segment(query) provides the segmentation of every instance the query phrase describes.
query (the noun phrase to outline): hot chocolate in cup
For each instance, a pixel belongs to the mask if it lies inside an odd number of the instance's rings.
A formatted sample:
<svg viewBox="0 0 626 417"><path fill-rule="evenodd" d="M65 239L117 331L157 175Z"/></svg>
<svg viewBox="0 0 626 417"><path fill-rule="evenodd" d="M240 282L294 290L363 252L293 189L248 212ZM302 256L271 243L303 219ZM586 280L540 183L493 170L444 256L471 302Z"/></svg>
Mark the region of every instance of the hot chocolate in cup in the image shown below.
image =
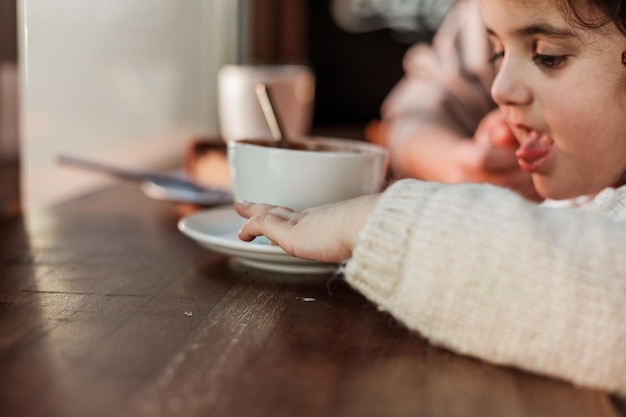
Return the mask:
<svg viewBox="0 0 626 417"><path fill-rule="evenodd" d="M235 200L277 205L299 210L381 191L385 184L388 165L388 152L385 148L372 144L356 140L321 137L301 137L290 142L290 148L278 148L272 139L249 139L233 141L228 144L228 157L233 193Z"/></svg>

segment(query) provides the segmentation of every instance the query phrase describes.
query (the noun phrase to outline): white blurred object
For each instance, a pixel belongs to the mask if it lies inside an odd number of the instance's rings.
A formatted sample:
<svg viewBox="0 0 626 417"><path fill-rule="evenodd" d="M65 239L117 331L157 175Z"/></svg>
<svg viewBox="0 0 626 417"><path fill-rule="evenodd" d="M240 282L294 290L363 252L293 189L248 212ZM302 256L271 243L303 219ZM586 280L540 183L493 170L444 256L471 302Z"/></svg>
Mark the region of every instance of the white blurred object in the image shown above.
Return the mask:
<svg viewBox="0 0 626 417"><path fill-rule="evenodd" d="M261 83L265 84L272 89L277 115L288 137L297 137L308 134L312 124L315 87L315 76L311 69L302 65L226 65L219 71L218 78L218 109L220 129L222 136L226 141L244 139L266 138L273 137L255 91L256 84Z"/></svg>
<svg viewBox="0 0 626 417"><path fill-rule="evenodd" d="M296 141L292 139L290 145L300 147L287 149L271 146L274 139L269 139L269 146L264 146L262 142L230 141L227 152L232 183L232 191L235 200L250 201L288 207L299 210L381 191L384 184L389 161L387 149L370 143L348 139L321 137L303 137Z"/></svg>
<svg viewBox="0 0 626 417"><path fill-rule="evenodd" d="M22 204L26 211L55 204L109 182L98 174L82 173L56 165L56 154L67 153L143 169L169 165L182 158L188 140L192 137L217 134L216 82L217 72L225 63L237 61L238 2L230 0L91 0L19 0L19 47L21 94L20 98L22 178Z"/></svg>
<svg viewBox="0 0 626 417"><path fill-rule="evenodd" d="M430 33L435 32L443 20L455 0L331 0L331 14L339 27L350 32L365 32L388 28L398 32Z"/></svg>

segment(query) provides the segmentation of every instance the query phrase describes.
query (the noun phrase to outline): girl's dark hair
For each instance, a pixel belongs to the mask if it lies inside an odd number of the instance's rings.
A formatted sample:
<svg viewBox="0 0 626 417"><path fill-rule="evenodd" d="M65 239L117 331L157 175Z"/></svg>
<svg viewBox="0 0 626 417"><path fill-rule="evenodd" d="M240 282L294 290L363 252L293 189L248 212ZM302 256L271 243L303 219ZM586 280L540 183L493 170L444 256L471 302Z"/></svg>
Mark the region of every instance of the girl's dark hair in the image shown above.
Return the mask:
<svg viewBox="0 0 626 417"><path fill-rule="evenodd" d="M598 10L605 16L598 20L590 21L585 17L580 14L579 9L582 0L558 0L557 2L566 15L577 24L586 28L600 28L608 23L613 22L626 37L626 11L625 0L589 0L589 3Z"/></svg>

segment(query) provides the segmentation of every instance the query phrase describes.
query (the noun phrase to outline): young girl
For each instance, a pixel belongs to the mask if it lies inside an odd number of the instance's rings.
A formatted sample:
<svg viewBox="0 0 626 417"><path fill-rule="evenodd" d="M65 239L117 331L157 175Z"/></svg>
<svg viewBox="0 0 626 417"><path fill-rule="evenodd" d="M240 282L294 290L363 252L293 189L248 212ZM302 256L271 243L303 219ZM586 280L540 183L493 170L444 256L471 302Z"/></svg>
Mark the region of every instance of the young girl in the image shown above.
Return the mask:
<svg viewBox="0 0 626 417"><path fill-rule="evenodd" d="M262 233L293 255L315 260L345 263L345 280L379 306L438 345L485 360L562 378L583 385L626 394L626 185L626 66L625 1L617 0L480 0L484 23L494 49L493 61L498 72L490 91L520 145L516 155L521 168L530 173L537 191L550 201L538 205L506 189L488 185L468 184L448 185L410 180L397 181L383 193L298 212L286 208L238 202L237 210L249 219L239 234L247 242Z"/></svg>
<svg viewBox="0 0 626 417"><path fill-rule="evenodd" d="M381 106L381 120L369 123L365 129L367 140L389 148L392 173L395 178L415 178L446 183L472 182L497 184L515 190L528 198L538 200L530 175L520 169L515 154L517 143L490 95L489 90L495 76L495 67L488 61L493 51L486 36L478 3L473 0L457 0L430 43L418 43L408 50L403 60L404 76L392 89Z"/></svg>

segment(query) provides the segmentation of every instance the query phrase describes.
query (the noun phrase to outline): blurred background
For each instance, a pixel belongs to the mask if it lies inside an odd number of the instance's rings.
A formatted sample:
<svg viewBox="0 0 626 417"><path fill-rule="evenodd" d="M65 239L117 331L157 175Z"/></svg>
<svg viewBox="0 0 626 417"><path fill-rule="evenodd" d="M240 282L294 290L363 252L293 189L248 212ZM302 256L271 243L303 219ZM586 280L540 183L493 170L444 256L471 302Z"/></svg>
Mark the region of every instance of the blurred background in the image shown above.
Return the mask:
<svg viewBox="0 0 626 417"><path fill-rule="evenodd" d="M314 122L316 126L343 125L360 126L378 116L380 104L391 88L402 76L402 58L409 46L416 42L428 42L451 4L450 0L249 0L244 2L249 9L251 19L249 23L250 35L243 40L249 42L244 49L243 59L255 63L282 63L286 62L303 63L312 67L317 76L316 103Z"/></svg>
<svg viewBox="0 0 626 417"><path fill-rule="evenodd" d="M0 214L17 212L19 208L18 146L18 116L17 112L18 104L17 62L18 56L16 6L15 0L0 0Z"/></svg>
<svg viewBox="0 0 626 417"><path fill-rule="evenodd" d="M219 137L216 110L216 72L226 63L297 63L309 65L317 76L313 132L346 131L345 137L362 138L364 124L378 117L382 100L402 75L402 56L414 42L428 42L448 9L451 0L154 0L148 2L141 0L0 0L0 203L3 214L46 207L108 183L110 179L57 166L56 159L61 152L139 168L170 166L181 161L187 142L196 137Z"/></svg>

